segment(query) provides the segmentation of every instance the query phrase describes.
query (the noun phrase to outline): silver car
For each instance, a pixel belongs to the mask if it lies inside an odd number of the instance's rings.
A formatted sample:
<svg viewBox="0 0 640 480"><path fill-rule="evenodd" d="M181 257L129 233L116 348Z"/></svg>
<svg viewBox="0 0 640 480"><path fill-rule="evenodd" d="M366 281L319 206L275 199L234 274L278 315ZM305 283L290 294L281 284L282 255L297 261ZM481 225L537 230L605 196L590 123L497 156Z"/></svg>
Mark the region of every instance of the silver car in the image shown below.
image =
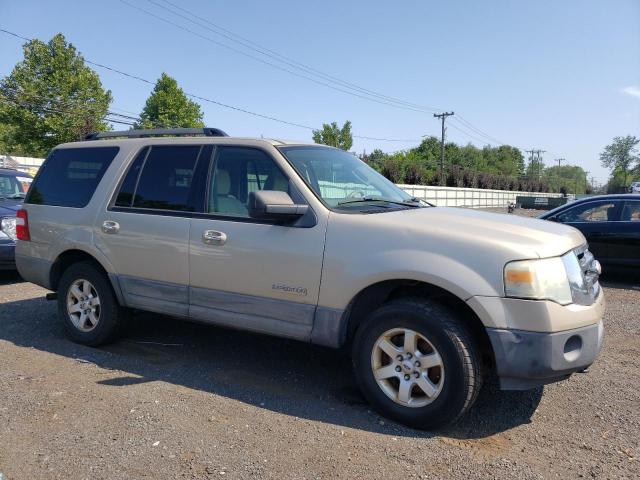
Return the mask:
<svg viewBox="0 0 640 480"><path fill-rule="evenodd" d="M330 347L351 348L355 378L365 397L384 415L414 427L433 428L455 421L472 406L487 375L496 374L503 389L526 389L568 378L574 372L586 369L595 359L602 345L604 298L598 282L599 267L579 230L556 223L456 208L435 208L408 195L351 154L330 147L271 139L233 138L216 129L109 132L91 135L86 141L61 145L52 151L39 172L17 217L17 265L23 278L56 292L59 316L73 341L97 346L114 339L132 309L296 339Z"/></svg>

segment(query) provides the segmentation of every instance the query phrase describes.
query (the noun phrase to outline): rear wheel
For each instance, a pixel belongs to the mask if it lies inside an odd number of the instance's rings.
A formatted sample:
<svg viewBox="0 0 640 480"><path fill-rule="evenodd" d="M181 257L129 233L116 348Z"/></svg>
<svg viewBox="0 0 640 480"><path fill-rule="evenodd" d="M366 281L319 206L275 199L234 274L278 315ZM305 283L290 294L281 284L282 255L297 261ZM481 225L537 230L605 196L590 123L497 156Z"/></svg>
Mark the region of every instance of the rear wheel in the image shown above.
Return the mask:
<svg viewBox="0 0 640 480"><path fill-rule="evenodd" d="M76 342L87 345L95 346L107 343L115 338L120 328L124 315L124 311L119 305L107 278L103 272L90 262L80 262L69 267L62 275L58 288L58 311L69 336Z"/></svg>
<svg viewBox="0 0 640 480"><path fill-rule="evenodd" d="M439 304L419 299L402 299L386 304L370 314L359 327L355 336L353 350L353 362L357 382L364 395L374 407L384 415L412 427L423 428L435 428L454 422L469 409L475 400L482 384L480 359L473 341L454 312Z"/></svg>

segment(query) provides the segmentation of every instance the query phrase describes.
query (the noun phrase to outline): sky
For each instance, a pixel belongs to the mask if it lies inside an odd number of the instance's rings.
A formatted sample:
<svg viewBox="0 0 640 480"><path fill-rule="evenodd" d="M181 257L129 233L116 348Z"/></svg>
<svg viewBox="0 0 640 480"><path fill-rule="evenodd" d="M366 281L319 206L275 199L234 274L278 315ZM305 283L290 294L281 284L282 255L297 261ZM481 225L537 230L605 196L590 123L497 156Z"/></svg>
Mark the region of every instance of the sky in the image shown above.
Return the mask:
<svg viewBox="0 0 640 480"><path fill-rule="evenodd" d="M543 157L548 166L558 157L589 170L598 182L605 182L609 172L600 166L599 153L615 136L640 135L640 0L538 0L529 2L506 0L406 0L402 2L326 0L322 2L274 1L169 0L184 10L175 10L163 0L0 0L0 28L45 41L60 31L87 59L155 82L163 71L176 78L185 91L224 104L309 127L319 127L322 123L351 121L354 135L402 141L385 141L354 137L353 151L396 151L416 145L424 135L440 135L440 125L433 112L452 111L456 114L448 118L447 139L462 144L506 143L524 149L547 150ZM311 129L281 123L200 100L206 126L218 127L233 135L310 140ZM112 110L138 116L153 86L101 68L94 67L114 98ZM22 57L22 41L0 32L0 77L8 74ZM243 46L220 34L245 38ZM286 57L288 64L280 62L270 51ZM245 45L270 52L267 57Z"/></svg>

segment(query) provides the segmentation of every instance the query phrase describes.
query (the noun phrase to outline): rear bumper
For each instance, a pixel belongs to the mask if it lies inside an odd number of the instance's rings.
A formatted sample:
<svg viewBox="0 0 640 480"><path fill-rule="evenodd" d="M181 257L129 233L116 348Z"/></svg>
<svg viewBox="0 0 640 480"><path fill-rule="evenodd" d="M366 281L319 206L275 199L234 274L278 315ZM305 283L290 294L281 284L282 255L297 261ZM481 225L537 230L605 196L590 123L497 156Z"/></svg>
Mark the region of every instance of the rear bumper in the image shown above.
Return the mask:
<svg viewBox="0 0 640 480"><path fill-rule="evenodd" d="M15 244L11 243L0 243L0 270L16 270L15 257Z"/></svg>
<svg viewBox="0 0 640 480"><path fill-rule="evenodd" d="M40 258L17 254L15 260L17 269L23 279L29 282L34 283L47 289L50 289L49 280L52 262Z"/></svg>
<svg viewBox="0 0 640 480"><path fill-rule="evenodd" d="M584 370L594 362L602 346L604 331L602 320L596 324L555 333L545 333L528 331L486 328L494 351L497 373L499 377L501 390L524 390L565 379L573 373Z"/></svg>

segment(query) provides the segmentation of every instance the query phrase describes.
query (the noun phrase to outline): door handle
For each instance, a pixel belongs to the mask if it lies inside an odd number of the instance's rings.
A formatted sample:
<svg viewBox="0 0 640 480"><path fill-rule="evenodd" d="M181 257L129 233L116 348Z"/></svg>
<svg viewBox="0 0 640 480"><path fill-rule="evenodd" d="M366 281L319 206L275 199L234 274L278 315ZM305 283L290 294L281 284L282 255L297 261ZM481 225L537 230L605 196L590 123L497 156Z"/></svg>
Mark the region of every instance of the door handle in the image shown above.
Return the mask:
<svg viewBox="0 0 640 480"><path fill-rule="evenodd" d="M202 235L202 242L208 245L224 245L227 240L227 236L225 233L213 230L205 230Z"/></svg>
<svg viewBox="0 0 640 480"><path fill-rule="evenodd" d="M120 226L118 222L108 220L103 222L102 227L101 226L102 230L105 234L115 234L119 232Z"/></svg>

